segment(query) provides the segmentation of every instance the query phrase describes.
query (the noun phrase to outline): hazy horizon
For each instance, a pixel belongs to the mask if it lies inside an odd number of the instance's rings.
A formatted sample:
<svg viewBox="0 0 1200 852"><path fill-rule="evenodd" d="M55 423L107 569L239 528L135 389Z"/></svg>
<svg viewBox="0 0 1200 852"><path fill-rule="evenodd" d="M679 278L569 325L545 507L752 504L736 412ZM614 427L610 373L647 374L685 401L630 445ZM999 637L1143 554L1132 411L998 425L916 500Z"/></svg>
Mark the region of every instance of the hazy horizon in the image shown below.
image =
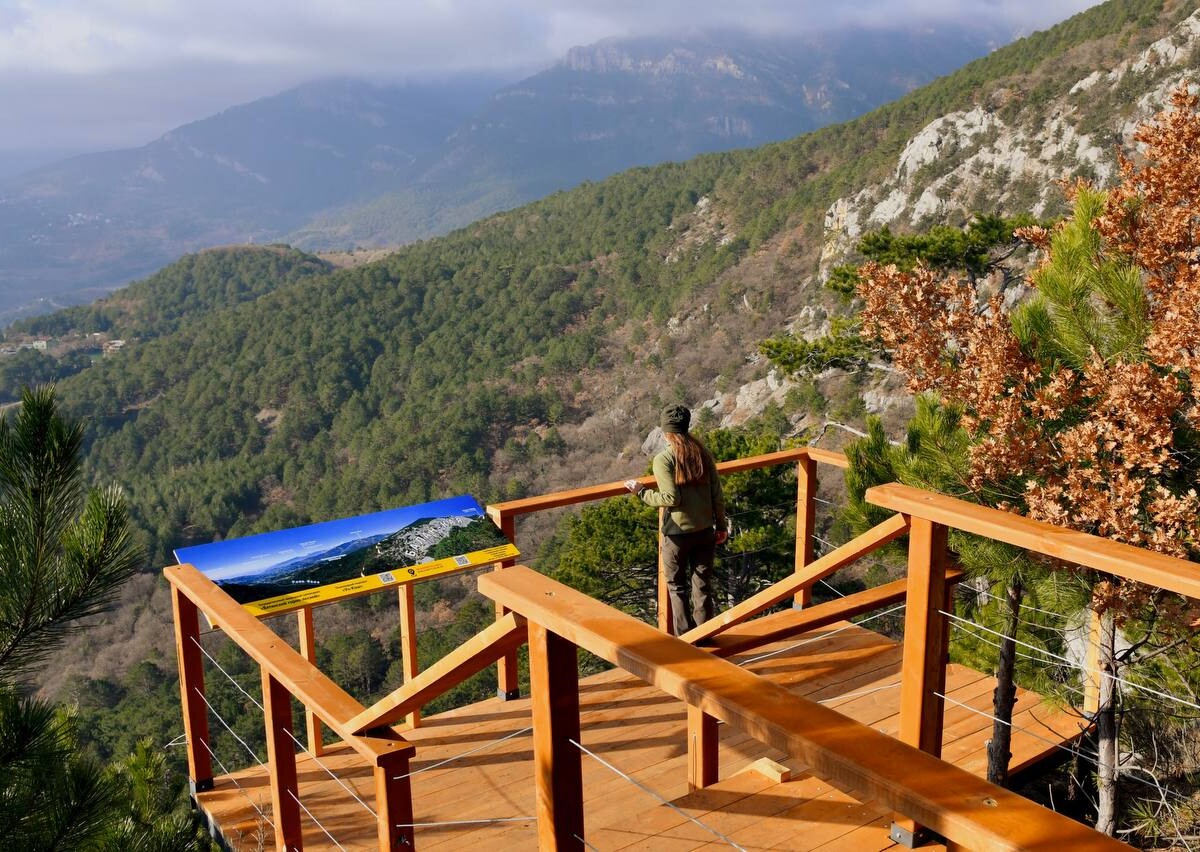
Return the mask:
<svg viewBox="0 0 1200 852"><path fill-rule="evenodd" d="M576 0L517 0L500 6L479 0L428 0L406 3L402 14L382 0L300 6L269 0L247 6L220 0L205 5L179 4L150 11L118 0L65 0L52 4L18 0L0 7L0 100L6 105L6 120L0 127L0 175L22 162L54 161L37 153L45 148L74 153L141 146L178 126L304 83L333 76L388 80L463 72L506 72L516 77L551 64L570 48L617 36L668 35L687 29L742 28L753 32L810 33L843 26L879 27L968 24L982 20L1008 29L1014 37L1048 27L1092 5L1095 0L968 0L964 2L904 0L866 2L847 6L793 0L754 0L733 6L708 0L637 3L619 0L604 5Z"/></svg>

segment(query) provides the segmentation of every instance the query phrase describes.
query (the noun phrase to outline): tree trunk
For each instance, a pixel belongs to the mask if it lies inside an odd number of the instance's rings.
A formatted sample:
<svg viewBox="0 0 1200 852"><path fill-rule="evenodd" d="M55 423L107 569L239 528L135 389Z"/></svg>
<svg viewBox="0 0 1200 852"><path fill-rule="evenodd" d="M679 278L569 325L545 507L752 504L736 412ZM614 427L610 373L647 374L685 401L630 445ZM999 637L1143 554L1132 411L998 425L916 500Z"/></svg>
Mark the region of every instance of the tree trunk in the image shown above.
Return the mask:
<svg viewBox="0 0 1200 852"><path fill-rule="evenodd" d="M1016 654L1015 638L1019 627L1019 614L1024 592L1022 582L1017 577L1007 588L1008 615L1000 648L999 658L995 674L997 683L993 696L993 734L987 745L988 757L988 781L1001 786L1007 786L1009 764L1011 756L1011 726L1013 709L1015 701L1015 681L1014 677Z"/></svg>
<svg viewBox="0 0 1200 852"><path fill-rule="evenodd" d="M1097 780L1098 794L1098 809L1096 830L1111 836L1115 833L1118 802L1118 729L1116 709L1118 692L1115 679L1118 673L1115 652L1116 635L1115 620L1111 610L1100 615L1100 663L1099 704L1096 719L1098 762Z"/></svg>

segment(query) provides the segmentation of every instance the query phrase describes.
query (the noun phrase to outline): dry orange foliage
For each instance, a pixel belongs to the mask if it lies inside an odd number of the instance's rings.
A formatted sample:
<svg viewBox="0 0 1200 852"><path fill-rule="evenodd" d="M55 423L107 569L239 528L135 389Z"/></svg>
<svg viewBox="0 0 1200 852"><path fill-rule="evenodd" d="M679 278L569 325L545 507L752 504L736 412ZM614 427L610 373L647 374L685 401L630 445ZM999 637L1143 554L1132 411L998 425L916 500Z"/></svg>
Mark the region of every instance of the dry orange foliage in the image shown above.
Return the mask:
<svg viewBox="0 0 1200 852"><path fill-rule="evenodd" d="M968 486L984 500L1040 519L1185 558L1200 555L1200 502L1195 489L1200 463L1200 381L1200 99L1183 87L1174 93L1171 108L1140 128L1135 138L1143 147L1139 158L1121 157L1121 183L1109 192L1103 215L1092 224L1102 236L1105 253L1130 259L1140 270L1149 305L1149 332L1140 351L1106 357L1095 350L1085 364L1073 368L1039 362L1023 348L997 298L981 304L971 283L919 267L910 273L872 263L862 268L863 334L882 342L914 392L932 392L962 409L970 441ZM1033 227L1019 236L1049 252L1051 234ZM1109 603L1138 594L1133 590L1108 587Z"/></svg>

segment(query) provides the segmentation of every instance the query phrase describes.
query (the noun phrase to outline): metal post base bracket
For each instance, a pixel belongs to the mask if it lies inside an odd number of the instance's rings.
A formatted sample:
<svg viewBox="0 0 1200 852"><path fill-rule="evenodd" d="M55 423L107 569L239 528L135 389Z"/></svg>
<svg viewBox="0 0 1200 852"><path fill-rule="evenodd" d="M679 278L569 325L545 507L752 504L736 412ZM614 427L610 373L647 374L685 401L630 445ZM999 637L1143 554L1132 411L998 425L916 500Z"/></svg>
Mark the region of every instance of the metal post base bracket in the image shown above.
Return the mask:
<svg viewBox="0 0 1200 852"><path fill-rule="evenodd" d="M509 691L507 691L501 688L497 690L497 697L503 701L508 701L515 700L520 698L520 690L516 689Z"/></svg>
<svg viewBox="0 0 1200 852"><path fill-rule="evenodd" d="M893 822L889 832L890 839L896 843L911 849L941 840L939 836L925 827L920 827L914 832Z"/></svg>
<svg viewBox="0 0 1200 852"><path fill-rule="evenodd" d="M214 780L210 778L206 779L201 779L193 781L189 779L189 788L192 796L198 793L208 791L214 789Z"/></svg>

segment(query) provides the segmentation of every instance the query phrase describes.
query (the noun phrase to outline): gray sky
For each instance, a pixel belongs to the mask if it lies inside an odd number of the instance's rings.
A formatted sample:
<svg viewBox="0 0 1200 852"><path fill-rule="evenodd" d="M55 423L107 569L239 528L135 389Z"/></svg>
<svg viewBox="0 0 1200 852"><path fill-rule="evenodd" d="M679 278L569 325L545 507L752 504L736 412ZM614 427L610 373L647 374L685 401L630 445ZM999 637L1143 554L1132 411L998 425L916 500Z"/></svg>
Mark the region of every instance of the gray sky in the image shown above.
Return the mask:
<svg viewBox="0 0 1200 852"><path fill-rule="evenodd" d="M967 21L984 17L1023 33L1044 28L1094 4L1096 0L761 0L329 0L0 0L0 151L43 147L84 149L141 145L178 125L314 78L337 75L385 78L462 70L527 70L547 66L570 47L612 36L670 32L682 29L733 26L774 32L816 29L843 24L893 25L924 21Z"/></svg>

